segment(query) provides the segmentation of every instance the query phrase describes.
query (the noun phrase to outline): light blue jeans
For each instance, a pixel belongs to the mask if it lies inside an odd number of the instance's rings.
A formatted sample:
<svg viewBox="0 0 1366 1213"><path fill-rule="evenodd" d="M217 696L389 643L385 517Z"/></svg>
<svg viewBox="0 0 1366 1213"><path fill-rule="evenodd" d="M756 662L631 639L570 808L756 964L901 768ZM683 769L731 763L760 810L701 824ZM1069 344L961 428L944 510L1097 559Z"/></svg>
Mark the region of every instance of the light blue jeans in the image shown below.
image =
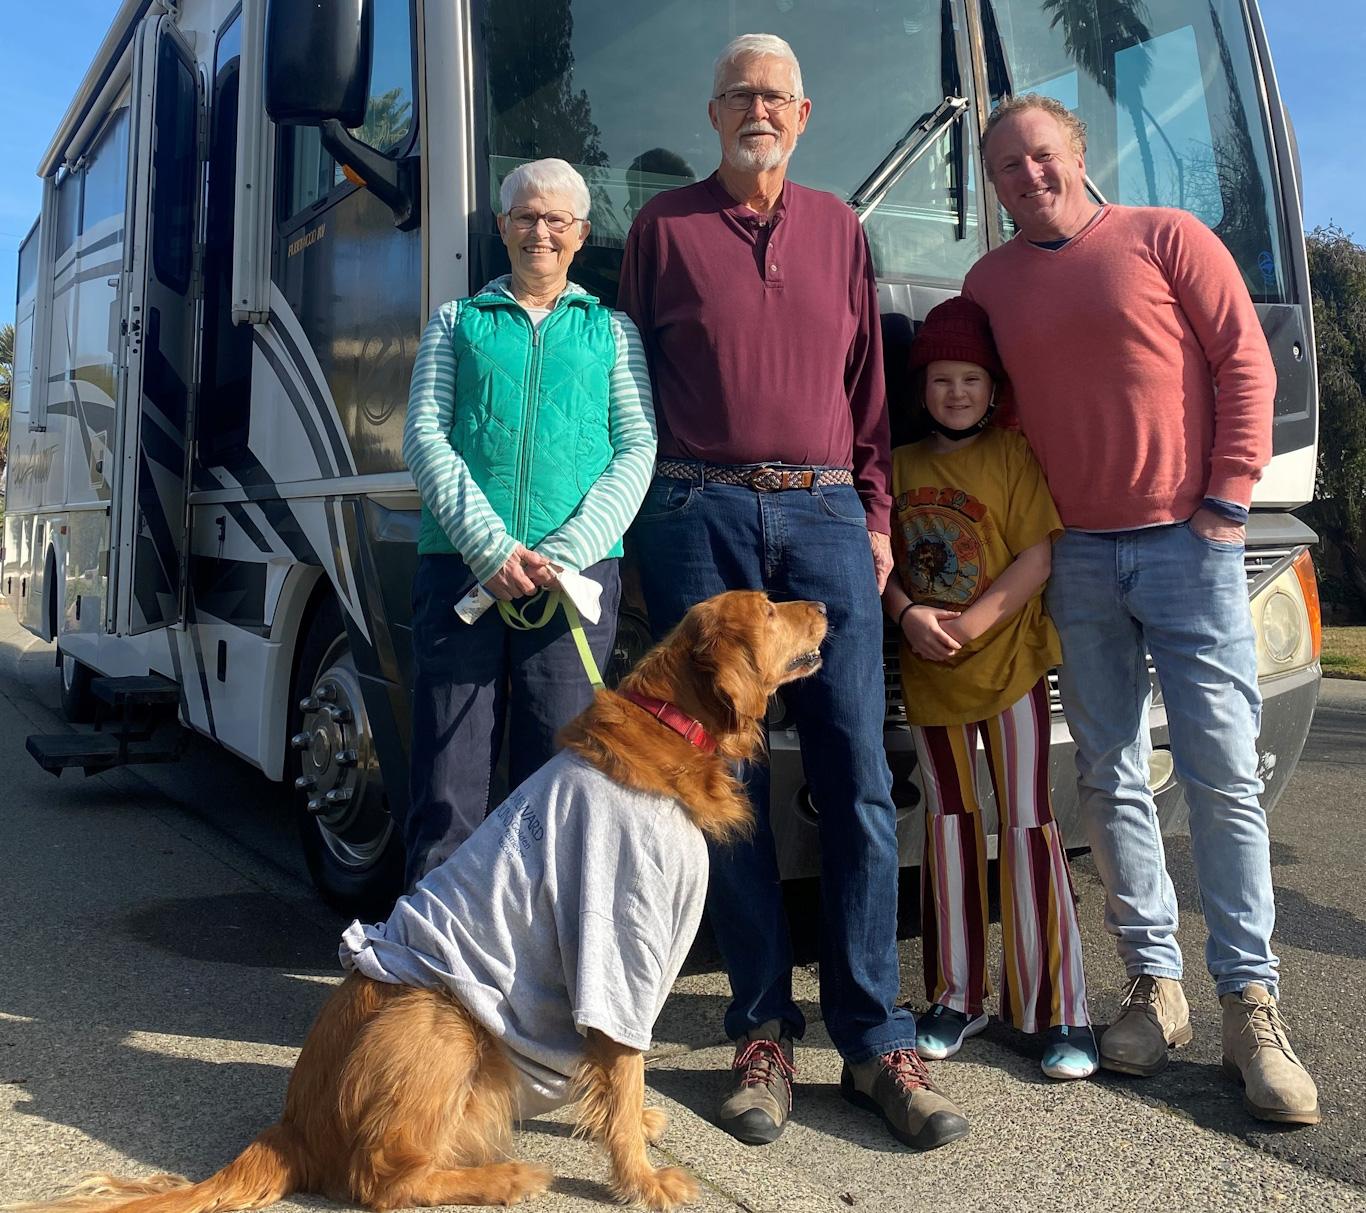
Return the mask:
<svg viewBox="0 0 1366 1213"><path fill-rule="evenodd" d="M1275 996L1278 960L1269 946L1275 917L1266 816L1260 804L1256 746L1262 702L1256 680L1256 655L1241 545L1212 544L1184 523L1102 535L1069 530L1055 544L1046 602L1063 644L1060 695L1076 748L1080 811L1107 896L1105 922L1129 974L1182 978L1182 956L1176 940L1178 909L1147 777L1151 691L1144 650L1151 651L1163 695L1175 768L1189 806L1192 857L1209 937L1206 960L1220 996L1259 981Z"/></svg>

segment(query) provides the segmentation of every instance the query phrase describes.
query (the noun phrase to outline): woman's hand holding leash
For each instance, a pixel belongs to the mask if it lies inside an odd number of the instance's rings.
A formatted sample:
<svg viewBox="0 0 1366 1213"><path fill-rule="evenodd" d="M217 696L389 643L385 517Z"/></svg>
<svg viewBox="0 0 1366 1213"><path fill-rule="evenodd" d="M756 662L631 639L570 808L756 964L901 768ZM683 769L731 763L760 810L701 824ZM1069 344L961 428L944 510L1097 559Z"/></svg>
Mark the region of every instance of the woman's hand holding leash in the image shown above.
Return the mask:
<svg viewBox="0 0 1366 1213"><path fill-rule="evenodd" d="M485 583L487 590L496 598L503 601L510 601L533 594L543 588L553 588L557 581L557 576L548 559L518 543L498 572Z"/></svg>

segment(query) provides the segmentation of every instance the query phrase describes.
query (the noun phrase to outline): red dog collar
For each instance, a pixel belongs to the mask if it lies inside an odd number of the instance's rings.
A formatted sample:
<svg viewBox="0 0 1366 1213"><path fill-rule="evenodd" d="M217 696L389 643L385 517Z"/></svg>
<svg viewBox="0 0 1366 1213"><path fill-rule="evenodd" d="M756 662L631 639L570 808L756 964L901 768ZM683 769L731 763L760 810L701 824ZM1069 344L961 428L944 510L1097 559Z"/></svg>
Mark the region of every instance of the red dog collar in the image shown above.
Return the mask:
<svg viewBox="0 0 1366 1213"><path fill-rule="evenodd" d="M676 732L692 745L708 753L715 752L718 743L706 730L700 721L687 715L673 703L628 690L622 690L617 693L649 713L669 728Z"/></svg>

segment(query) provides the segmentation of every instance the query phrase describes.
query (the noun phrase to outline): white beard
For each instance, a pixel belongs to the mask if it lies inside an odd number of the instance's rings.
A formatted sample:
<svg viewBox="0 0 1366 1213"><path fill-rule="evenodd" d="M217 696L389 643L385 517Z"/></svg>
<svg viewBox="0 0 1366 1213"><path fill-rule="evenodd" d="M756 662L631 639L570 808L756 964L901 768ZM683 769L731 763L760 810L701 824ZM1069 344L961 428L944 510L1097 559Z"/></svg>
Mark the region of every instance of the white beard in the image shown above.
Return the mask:
<svg viewBox="0 0 1366 1213"><path fill-rule="evenodd" d="M743 141L743 132L739 132L734 138L731 145L725 149L725 159L733 168L746 172L754 173L769 171L779 167L787 162L795 146L784 148L779 138L776 135L768 145L748 146Z"/></svg>

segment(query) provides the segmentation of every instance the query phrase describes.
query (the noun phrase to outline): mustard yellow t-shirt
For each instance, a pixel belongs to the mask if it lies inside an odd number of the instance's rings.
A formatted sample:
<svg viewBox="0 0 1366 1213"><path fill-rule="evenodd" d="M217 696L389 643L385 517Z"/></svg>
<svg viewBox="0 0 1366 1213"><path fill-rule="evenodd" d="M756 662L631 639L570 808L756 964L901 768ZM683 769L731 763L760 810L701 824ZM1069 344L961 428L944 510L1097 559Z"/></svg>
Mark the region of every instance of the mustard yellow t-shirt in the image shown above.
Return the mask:
<svg viewBox="0 0 1366 1213"><path fill-rule="evenodd" d="M967 446L945 453L932 452L927 440L896 448L892 462L892 538L897 576L912 602L963 611L973 604L1025 549L1062 534L1062 525L1039 466L1022 435L990 427ZM944 725L987 720L1023 697L1062 656L1056 631L1044 611L1041 592L1029 600L1014 616L1000 621L946 662L926 661L914 655L903 638L900 659L907 718L911 724Z"/></svg>

